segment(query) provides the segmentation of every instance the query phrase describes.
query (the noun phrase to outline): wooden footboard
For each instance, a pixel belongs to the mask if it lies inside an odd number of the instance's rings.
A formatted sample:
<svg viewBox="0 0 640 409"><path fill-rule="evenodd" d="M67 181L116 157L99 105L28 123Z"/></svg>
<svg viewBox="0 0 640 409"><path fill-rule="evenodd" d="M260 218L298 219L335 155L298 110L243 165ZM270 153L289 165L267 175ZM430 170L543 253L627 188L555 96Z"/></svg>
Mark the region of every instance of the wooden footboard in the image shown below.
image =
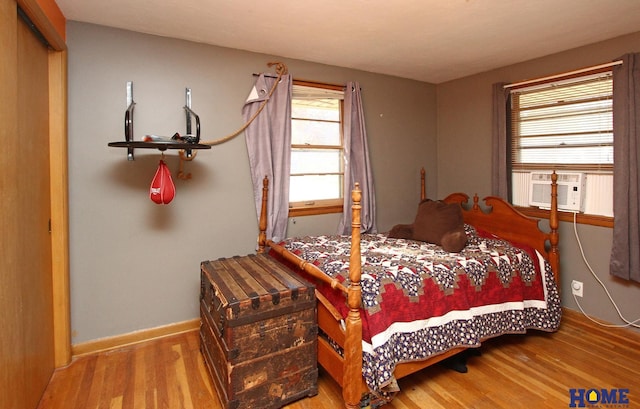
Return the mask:
<svg viewBox="0 0 640 409"><path fill-rule="evenodd" d="M345 294L349 311L347 316L344 320L339 312L320 293L316 292L318 301L318 326L344 349L344 356L339 355L326 340L318 338L318 361L343 389L343 396L346 408L359 408L362 394L368 392L362 376L362 324L360 316L361 300L361 262L360 258L361 192L357 183L352 194L352 235L350 260L349 285L345 286L338 281L327 276L314 265L302 260L282 246L266 237L267 221L268 180L265 176L263 183L263 193L262 206L259 224L258 252L265 252L267 247L298 268L316 279L329 284L333 288ZM545 233L539 229L537 220L526 216L498 197L488 197L483 200L491 210L486 212L479 207L477 195L473 200L473 205L468 210L465 206L469 199L467 195L460 193L449 195L444 201L451 203L459 203L462 208L465 222L510 241L528 245L538 250L551 264L557 282L559 279L558 227L556 174L552 178L552 189L550 226L551 232ZM396 366L394 374L397 379L423 369L463 350L458 348L420 362L403 363ZM424 170L422 170L421 199L426 197Z"/></svg>
<svg viewBox="0 0 640 409"><path fill-rule="evenodd" d="M352 233L351 237L349 286L346 287L338 281L330 278L314 265L302 260L279 244L274 242L266 237L267 216L268 180L265 176L263 183L263 195L260 219L259 223L258 252L263 253L267 247L304 272L321 281L330 284L332 288L340 290L346 295L349 312L344 322L340 315L330 303L323 297L319 297L318 315L319 327L334 339L343 349L343 358L324 340L319 339L318 354L318 361L343 388L343 397L347 408L359 408L362 395L366 390L362 375L362 325L360 313L362 295L360 283L361 275L360 227L361 223L361 191L357 182L352 193Z"/></svg>

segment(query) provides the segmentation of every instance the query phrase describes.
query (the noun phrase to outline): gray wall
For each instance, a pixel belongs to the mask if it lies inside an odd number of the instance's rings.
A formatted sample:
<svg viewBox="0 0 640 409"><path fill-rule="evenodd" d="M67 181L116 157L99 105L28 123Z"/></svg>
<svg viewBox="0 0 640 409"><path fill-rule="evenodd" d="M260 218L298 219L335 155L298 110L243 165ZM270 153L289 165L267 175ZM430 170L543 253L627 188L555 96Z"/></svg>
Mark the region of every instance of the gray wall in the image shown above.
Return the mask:
<svg viewBox="0 0 640 409"><path fill-rule="evenodd" d="M498 82L513 82L565 72L612 61L626 53L640 51L640 32L608 41L529 61L438 85L437 89L438 145L438 166L437 193L456 191L476 193L481 197L490 194L491 168L491 119L492 101L491 96L492 84ZM563 302L567 308L578 309L570 290L570 283L574 279L584 282L584 297L579 301L588 314L615 323L620 322L614 308L603 290L584 263L577 244L572 223L561 223L560 238ZM625 316L630 320L638 319L637 301L640 296L640 286L612 278L607 271L611 247L612 229L583 225L579 225L577 229L588 261L597 275L606 285Z"/></svg>
<svg viewBox="0 0 640 409"><path fill-rule="evenodd" d="M379 231L413 219L418 196L419 168L426 167L428 195L440 197L457 190L482 195L490 194L491 84L500 81L513 82L602 63L639 49L640 33L437 85L364 72L142 34L69 21L67 33L69 52L69 168L72 340L73 344L192 319L198 317L199 263L203 260L254 252L257 231L244 136L200 153L185 167L194 177L186 182L175 177L178 165L176 151L167 151L165 160L173 171L177 194L171 205L159 206L148 200L148 188L160 158L159 151L136 150L136 161L127 162L125 149L107 148L107 142L123 140L123 121L126 104L125 82L134 81L136 140L148 133L168 135L185 130L183 109L185 86L193 90L193 109L201 116L203 140L213 140L231 133L242 125L241 108L254 80L252 73L266 71L268 61L285 61L294 78L340 84L352 79L361 83L376 187ZM560 224L564 305L577 310L568 285L573 278L585 282L584 308L594 316L618 323L614 310L582 261L570 222ZM625 314L633 318L640 287L608 277L608 264L612 229L581 225L577 227L588 261L609 289ZM289 235L332 233L337 226L339 214L291 218Z"/></svg>
<svg viewBox="0 0 640 409"><path fill-rule="evenodd" d="M377 196L379 230L389 229L393 224L412 221L419 195L419 170L423 165L428 173L428 189L436 190L436 86L398 78L124 31L71 21L66 28L69 53L69 165L72 344L198 318L199 263L203 260L254 252L257 231L244 135L199 154L185 168L194 176L188 181L176 179L177 152L168 150L164 157L173 173L177 192L174 201L165 207L153 204L147 194L161 154L157 151L137 150L135 162L126 161L126 149L106 147L108 142L124 140L123 122L126 105L125 82L133 80L135 107L135 136L138 140L145 134L171 135L186 130L183 109L185 87L192 88L194 110L201 116L203 140L217 140L242 126L241 108L253 83L253 73L267 71L267 61L285 61L293 78L340 84L353 80L361 82ZM298 217L290 222L289 235L335 232L339 215Z"/></svg>

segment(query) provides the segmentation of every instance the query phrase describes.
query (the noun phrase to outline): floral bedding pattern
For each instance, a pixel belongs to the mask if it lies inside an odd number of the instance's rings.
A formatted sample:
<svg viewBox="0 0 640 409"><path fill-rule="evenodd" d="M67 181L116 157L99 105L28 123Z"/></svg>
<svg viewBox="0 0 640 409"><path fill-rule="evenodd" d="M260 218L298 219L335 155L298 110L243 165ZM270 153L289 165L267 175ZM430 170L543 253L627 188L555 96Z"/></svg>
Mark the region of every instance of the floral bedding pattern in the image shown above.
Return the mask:
<svg viewBox="0 0 640 409"><path fill-rule="evenodd" d="M482 340L503 334L526 332L527 328L553 332L559 327L561 315L560 299L550 267L539 253L532 249L518 247L466 225L468 244L460 253L447 253L437 245L411 240L389 238L384 234L362 234L361 239L362 276L363 374L370 391L377 392L394 383L393 372L397 363L425 359L459 346L478 347ZM282 243L287 249L301 258L318 266L323 272L347 285L350 248L350 236L316 236L288 239ZM316 283L318 290L346 317L348 309L344 295L321 283Z"/></svg>

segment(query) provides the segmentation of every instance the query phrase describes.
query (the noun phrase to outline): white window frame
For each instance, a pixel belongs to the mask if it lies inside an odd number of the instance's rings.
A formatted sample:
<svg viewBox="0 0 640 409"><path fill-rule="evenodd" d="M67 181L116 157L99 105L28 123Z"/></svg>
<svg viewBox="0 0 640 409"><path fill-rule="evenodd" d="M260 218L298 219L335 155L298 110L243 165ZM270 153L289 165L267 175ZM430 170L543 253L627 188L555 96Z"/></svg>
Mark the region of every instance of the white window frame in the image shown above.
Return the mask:
<svg viewBox="0 0 640 409"><path fill-rule="evenodd" d="M584 213L580 218L584 223L608 226L613 223L613 162L587 163L564 163L556 161L552 163L524 163L519 160L518 141L521 122L519 120L524 116L519 116L518 93L534 92L555 87L559 88L570 83L575 83L594 76L594 75L608 77L608 81L612 84L611 75L611 66L591 71L586 70L578 74L574 72L565 77L559 76L539 81L529 81L526 85L510 87L511 99L511 109L508 116L511 120L509 127L509 135L511 148L512 203L517 206L529 208L529 199L528 194L530 181L528 177L531 171L559 171L580 172L586 174L586 188ZM612 148L613 140L613 115L611 109L611 128L608 132L602 129L602 133L610 132L610 142L600 144L603 150ZM612 87L608 98L612 102L613 94ZM558 100L556 105L561 106L564 101ZM582 146L592 148L586 143ZM567 134L571 132L565 130Z"/></svg>
<svg viewBox="0 0 640 409"><path fill-rule="evenodd" d="M290 201L289 206L289 217L319 214L336 213L342 212L344 200L343 196L344 170L344 161L343 114L344 86L297 80L293 79L293 89L292 102L298 97L324 99L322 98L339 99L339 115L340 145L296 145L292 143L291 149L338 149L341 151L340 156L340 169L338 172L326 173L319 173L315 175L326 174L339 175L339 186L336 188L339 193L339 197L327 199L313 199L301 201ZM308 175L303 173L294 174L292 170L291 176L297 176ZM302 119L292 117L292 121ZM290 190L294 188L290 184Z"/></svg>

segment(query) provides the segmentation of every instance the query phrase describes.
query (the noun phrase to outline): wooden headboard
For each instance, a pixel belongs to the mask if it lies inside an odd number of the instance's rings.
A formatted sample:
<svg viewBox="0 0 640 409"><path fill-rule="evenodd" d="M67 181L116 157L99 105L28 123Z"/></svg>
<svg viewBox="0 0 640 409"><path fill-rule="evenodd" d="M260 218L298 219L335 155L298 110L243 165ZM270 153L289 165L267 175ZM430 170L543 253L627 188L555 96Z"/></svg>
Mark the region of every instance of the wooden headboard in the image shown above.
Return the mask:
<svg viewBox="0 0 640 409"><path fill-rule="evenodd" d="M557 176L554 171L552 175L551 192L551 205L549 221L550 232L546 232L540 229L539 220L525 215L503 199L495 196L489 196L482 199L485 209L480 206L478 196L474 195L472 202L469 201L470 197L463 193L453 193L442 200L448 203L457 203L461 206L464 222L477 228L486 231L511 242L526 245L536 249L545 257L552 267L557 284L560 284L559 252L558 247L559 239L558 230L559 222L557 206ZM425 176L423 168L421 172L421 200L426 199Z"/></svg>

